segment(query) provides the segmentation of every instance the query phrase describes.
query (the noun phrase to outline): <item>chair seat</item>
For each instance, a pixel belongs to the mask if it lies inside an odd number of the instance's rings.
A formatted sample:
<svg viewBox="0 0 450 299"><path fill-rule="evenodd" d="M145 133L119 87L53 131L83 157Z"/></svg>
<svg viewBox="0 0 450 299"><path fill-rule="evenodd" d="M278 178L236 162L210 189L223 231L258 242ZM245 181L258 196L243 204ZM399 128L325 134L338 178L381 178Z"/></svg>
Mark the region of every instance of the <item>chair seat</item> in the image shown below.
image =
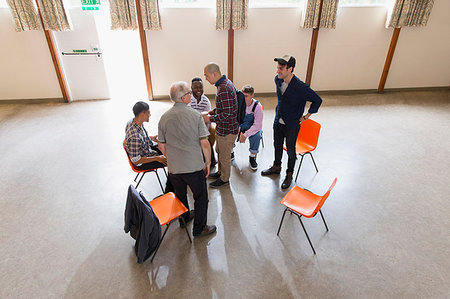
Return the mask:
<svg viewBox="0 0 450 299"><path fill-rule="evenodd" d="M297 143L296 146L296 154L302 154L313 151L315 148L316 147L308 144L302 143Z"/></svg>
<svg viewBox="0 0 450 299"><path fill-rule="evenodd" d="M284 205L288 208L304 216L310 218L316 215L315 211L319 204L322 197L301 188L295 185L285 196L280 203Z"/></svg>
<svg viewBox="0 0 450 299"><path fill-rule="evenodd" d="M170 192L156 198L149 202L150 205L157 216L160 222L161 226L163 226L173 220L177 218L183 214L188 211L188 210L175 195L174 193Z"/></svg>

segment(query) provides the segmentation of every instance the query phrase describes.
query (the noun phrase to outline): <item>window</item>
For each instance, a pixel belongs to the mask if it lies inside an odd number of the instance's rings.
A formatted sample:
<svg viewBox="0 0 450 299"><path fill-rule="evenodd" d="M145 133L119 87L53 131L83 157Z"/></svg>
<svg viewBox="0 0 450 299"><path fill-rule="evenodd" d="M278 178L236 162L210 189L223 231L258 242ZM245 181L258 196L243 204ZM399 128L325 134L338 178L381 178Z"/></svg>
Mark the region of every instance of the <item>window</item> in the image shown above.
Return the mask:
<svg viewBox="0 0 450 299"><path fill-rule="evenodd" d="M159 0L159 4L161 8L204 8L215 7L216 0Z"/></svg>
<svg viewBox="0 0 450 299"><path fill-rule="evenodd" d="M375 5L380 6L385 5L392 0L340 0L339 2L339 6L368 6Z"/></svg>
<svg viewBox="0 0 450 299"><path fill-rule="evenodd" d="M7 4L6 0L0 0L0 8L9 8L9 6Z"/></svg>
<svg viewBox="0 0 450 299"><path fill-rule="evenodd" d="M253 8L266 7L300 7L300 5L304 3L305 0L249 0L249 7Z"/></svg>

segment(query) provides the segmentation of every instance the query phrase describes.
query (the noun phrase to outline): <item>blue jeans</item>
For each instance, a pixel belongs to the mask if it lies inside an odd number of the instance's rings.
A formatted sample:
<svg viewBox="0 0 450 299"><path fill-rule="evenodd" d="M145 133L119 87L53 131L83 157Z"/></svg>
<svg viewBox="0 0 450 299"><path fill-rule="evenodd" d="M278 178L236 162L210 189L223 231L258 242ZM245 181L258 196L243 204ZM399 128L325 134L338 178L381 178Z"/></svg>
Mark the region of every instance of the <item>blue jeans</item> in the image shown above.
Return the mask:
<svg viewBox="0 0 450 299"><path fill-rule="evenodd" d="M262 137L262 132L260 129L260 131L253 135L249 137L248 138L250 146L249 151L251 152L249 153L257 154L259 151L260 142Z"/></svg>

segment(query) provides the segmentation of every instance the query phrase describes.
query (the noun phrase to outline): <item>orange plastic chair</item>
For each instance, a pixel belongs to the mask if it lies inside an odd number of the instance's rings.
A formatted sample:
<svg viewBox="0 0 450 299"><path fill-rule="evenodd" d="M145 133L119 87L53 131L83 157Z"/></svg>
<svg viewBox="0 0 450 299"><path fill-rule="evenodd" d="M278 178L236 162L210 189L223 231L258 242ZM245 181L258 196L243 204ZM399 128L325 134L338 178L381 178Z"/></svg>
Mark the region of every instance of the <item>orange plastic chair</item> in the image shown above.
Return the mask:
<svg viewBox="0 0 450 299"><path fill-rule="evenodd" d="M301 158L295 180L296 182L297 180L302 163L305 154L309 154L311 157L315 167L317 173L318 169L314 160L312 153L315 149L317 145L321 126L320 124L310 119L301 122L299 133L297 137L296 144L296 154L301 156ZM287 149L284 145L283 149L287 151Z"/></svg>
<svg viewBox="0 0 450 299"><path fill-rule="evenodd" d="M284 197L280 203L286 206L278 229L277 236L279 235L284 218L287 211L289 211L297 216L306 235L310 245L315 255L316 252L311 242L307 232L302 222L301 217L302 216L309 218L313 217L319 212L320 214L326 229L328 232L328 228L323 216L321 209L325 201L328 197L331 191L334 187L337 181L336 177L328 190L324 195L320 196L299 187L295 185Z"/></svg>
<svg viewBox="0 0 450 299"><path fill-rule="evenodd" d="M134 182L136 182L136 180L140 174L142 174L141 178L140 178L135 187L136 189L146 173L150 172L154 172L156 175L160 186L163 193L164 193L164 189L160 179L157 171L159 168L144 170L142 170L136 167L134 163L131 160L127 151L126 152L125 144L125 140L123 143L123 147L125 151L130 165L132 170L137 173L136 178L135 176ZM165 168L162 168L166 176L167 178L167 172L166 174Z"/></svg>
<svg viewBox="0 0 450 299"><path fill-rule="evenodd" d="M187 235L189 239L190 243L193 243L190 236L185 222L181 215L188 211L188 210L176 196L173 192L169 192L154 199L149 202L162 227L166 224L166 228L156 248L151 261L152 262L155 257L158 250L164 238L171 223L176 219L180 218L184 225Z"/></svg>

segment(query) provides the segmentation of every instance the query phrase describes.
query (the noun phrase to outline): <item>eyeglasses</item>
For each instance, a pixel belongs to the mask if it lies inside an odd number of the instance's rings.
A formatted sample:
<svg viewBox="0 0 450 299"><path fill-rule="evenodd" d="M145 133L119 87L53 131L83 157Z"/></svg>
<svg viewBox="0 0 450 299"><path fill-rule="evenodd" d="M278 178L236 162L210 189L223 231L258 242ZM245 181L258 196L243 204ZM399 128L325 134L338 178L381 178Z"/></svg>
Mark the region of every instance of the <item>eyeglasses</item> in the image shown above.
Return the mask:
<svg viewBox="0 0 450 299"><path fill-rule="evenodd" d="M187 95L191 95L192 93L193 92L189 91L182 96L183 97Z"/></svg>

